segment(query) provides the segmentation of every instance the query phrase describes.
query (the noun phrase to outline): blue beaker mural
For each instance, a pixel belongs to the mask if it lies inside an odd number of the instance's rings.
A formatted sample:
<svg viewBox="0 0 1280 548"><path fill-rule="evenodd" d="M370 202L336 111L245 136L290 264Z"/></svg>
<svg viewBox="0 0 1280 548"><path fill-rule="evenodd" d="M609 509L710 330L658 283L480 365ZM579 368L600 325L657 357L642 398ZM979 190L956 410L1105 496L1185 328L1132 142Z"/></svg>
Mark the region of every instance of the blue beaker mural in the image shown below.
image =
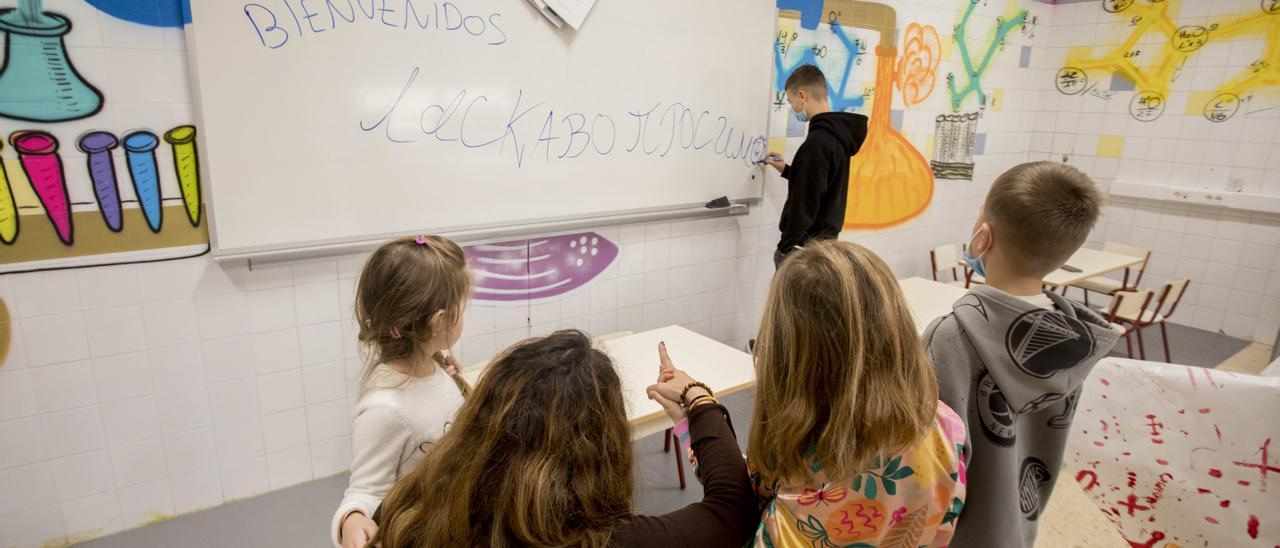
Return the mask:
<svg viewBox="0 0 1280 548"><path fill-rule="evenodd" d="M0 116L14 119L38 122L56 122L80 119L94 115L102 109L103 97L100 91L90 84L77 72L67 54L63 38L72 28L71 21L63 15L44 12L41 0L20 0L18 8L0 9L0 30L5 36L5 58L0 78Z"/></svg>

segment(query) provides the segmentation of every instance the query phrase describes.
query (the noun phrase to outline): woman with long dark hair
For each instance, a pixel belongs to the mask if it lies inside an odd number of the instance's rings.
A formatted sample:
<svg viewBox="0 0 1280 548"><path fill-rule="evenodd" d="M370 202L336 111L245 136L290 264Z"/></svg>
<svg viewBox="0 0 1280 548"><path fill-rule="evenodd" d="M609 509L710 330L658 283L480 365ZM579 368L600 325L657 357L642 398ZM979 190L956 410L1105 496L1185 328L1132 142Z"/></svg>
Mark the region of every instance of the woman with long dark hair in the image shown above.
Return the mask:
<svg viewBox="0 0 1280 548"><path fill-rule="evenodd" d="M672 366L662 347L659 383L648 388L649 397L661 403L673 421L687 419L704 489L704 500L663 516L639 516L632 513L633 479L632 441L620 381L612 361L580 331L562 331L518 344L493 361L460 410L449 431L432 446L417 468L398 482L384 500L378 519L380 526L373 542L386 548L461 546L699 546L744 546L760 519L744 462L725 410L708 390Z"/></svg>

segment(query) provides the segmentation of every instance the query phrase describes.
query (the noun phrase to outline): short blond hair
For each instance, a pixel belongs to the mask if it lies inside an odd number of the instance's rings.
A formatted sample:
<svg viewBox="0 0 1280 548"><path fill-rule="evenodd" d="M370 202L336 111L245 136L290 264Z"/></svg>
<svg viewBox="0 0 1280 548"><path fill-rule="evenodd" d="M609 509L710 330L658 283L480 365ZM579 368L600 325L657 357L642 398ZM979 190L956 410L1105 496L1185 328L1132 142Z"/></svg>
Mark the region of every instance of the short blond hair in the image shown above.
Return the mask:
<svg viewBox="0 0 1280 548"><path fill-rule="evenodd" d="M771 284L755 348L757 381L755 415L749 435L748 459L766 482L806 482L813 478L815 457L829 481L848 481L871 466L876 456L903 451L925 435L934 422L938 397L936 375L926 356L909 309L896 279L884 261L866 248L849 242L823 241L809 243L783 261Z"/></svg>
<svg viewBox="0 0 1280 548"><path fill-rule="evenodd" d="M1016 273L1026 276L1043 277L1061 266L1083 245L1099 218L1103 197L1092 180L1084 173L1070 165L1048 161L1039 161L1017 165L999 176L992 185L984 203L983 220L993 227L998 243Z"/></svg>

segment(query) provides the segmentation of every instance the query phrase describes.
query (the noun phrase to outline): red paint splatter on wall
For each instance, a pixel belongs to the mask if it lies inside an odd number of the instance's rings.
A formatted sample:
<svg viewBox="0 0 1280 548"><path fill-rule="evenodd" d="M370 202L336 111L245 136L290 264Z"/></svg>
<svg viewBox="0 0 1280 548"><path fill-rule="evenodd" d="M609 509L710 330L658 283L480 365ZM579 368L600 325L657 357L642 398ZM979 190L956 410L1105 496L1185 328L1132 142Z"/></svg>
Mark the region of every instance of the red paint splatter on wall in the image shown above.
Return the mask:
<svg viewBox="0 0 1280 548"><path fill-rule="evenodd" d="M1216 469L1209 469L1208 474L1212 477L1217 478L1221 478L1223 474L1220 470Z"/></svg>
<svg viewBox="0 0 1280 548"><path fill-rule="evenodd" d="M1137 503L1139 499L1136 495L1132 493L1128 495L1126 500L1117 504L1126 507L1128 514L1130 517L1134 516L1136 510L1150 510L1151 506L1144 506Z"/></svg>
<svg viewBox="0 0 1280 548"><path fill-rule="evenodd" d="M1256 539L1258 538L1259 528L1260 523L1258 517L1251 514L1247 523L1247 532L1251 538Z"/></svg>
<svg viewBox="0 0 1280 548"><path fill-rule="evenodd" d="M1163 459L1156 458L1156 462L1159 464L1163 466L1168 466L1169 462Z"/></svg>
<svg viewBox="0 0 1280 548"><path fill-rule="evenodd" d="M1225 508L1229 508L1231 501L1229 500L1224 500L1219 503L1220 507Z"/></svg>
<svg viewBox="0 0 1280 548"><path fill-rule="evenodd" d="M1150 435L1152 439L1151 440L1153 444L1163 444L1163 440L1160 437L1160 429L1164 428L1164 424L1156 420L1157 416L1153 414L1149 414L1145 416L1148 420L1147 426L1151 429Z"/></svg>
<svg viewBox="0 0 1280 548"><path fill-rule="evenodd" d="M1098 477L1095 472L1088 470L1082 470L1076 473L1075 479L1079 483L1083 483L1082 480L1089 477L1089 482L1083 485L1083 490L1087 492L1091 490L1098 485Z"/></svg>
<svg viewBox="0 0 1280 548"><path fill-rule="evenodd" d="M1202 368L1196 368L1203 372L1206 378L1209 382L1214 388L1222 388L1214 382L1213 376L1211 370Z"/></svg>
<svg viewBox="0 0 1280 548"><path fill-rule="evenodd" d="M1280 472L1280 467L1272 466L1269 459L1269 446L1272 440L1268 437L1260 448L1261 457L1258 463L1248 463L1240 461L1233 461L1233 464L1245 468L1250 468L1257 469L1261 477L1259 484L1260 486L1260 492L1266 493L1268 474L1271 472Z"/></svg>
<svg viewBox="0 0 1280 548"><path fill-rule="evenodd" d="M1157 542L1165 539L1165 534L1160 531L1155 531L1152 536L1151 540L1141 543L1133 541L1128 541L1128 542L1132 548L1153 548Z"/></svg>
<svg viewBox="0 0 1280 548"><path fill-rule="evenodd" d="M1208 414L1210 411L1210 409L1208 408L1201 408L1197 411L1201 414Z"/></svg>
<svg viewBox="0 0 1280 548"><path fill-rule="evenodd" d="M1217 525L1219 522L1217 519L1211 516L1205 516L1205 521L1211 524Z"/></svg>

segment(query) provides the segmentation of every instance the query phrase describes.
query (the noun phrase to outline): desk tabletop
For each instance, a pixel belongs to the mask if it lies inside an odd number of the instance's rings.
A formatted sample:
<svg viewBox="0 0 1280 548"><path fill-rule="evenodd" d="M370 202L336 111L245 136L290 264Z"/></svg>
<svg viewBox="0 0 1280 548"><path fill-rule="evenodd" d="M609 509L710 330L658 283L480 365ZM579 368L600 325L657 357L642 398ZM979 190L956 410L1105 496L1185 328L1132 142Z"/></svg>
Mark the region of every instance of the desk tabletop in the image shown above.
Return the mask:
<svg viewBox="0 0 1280 548"><path fill-rule="evenodd" d="M1091 249L1081 248L1065 263L1082 271L1080 272L1069 272L1060 268L1045 277L1044 283L1051 286L1059 287L1079 282L1083 280L1141 264L1144 258Z"/></svg>
<svg viewBox="0 0 1280 548"><path fill-rule="evenodd" d="M656 381L659 365L658 344L664 341L674 366L685 371L692 377L710 386L718 397L754 386L755 372L752 358L749 354L682 327L674 325L601 342L602 349L613 358L622 381L628 416L633 428L633 439L662 431L672 425L658 404L648 399L645 389Z"/></svg>
<svg viewBox="0 0 1280 548"><path fill-rule="evenodd" d="M937 318L951 313L953 303L967 293L967 289L918 277L899 279L899 283L912 314L918 334L922 335L929 325Z"/></svg>
<svg viewBox="0 0 1280 548"><path fill-rule="evenodd" d="M749 354L682 327L673 325L644 332L596 340L596 345L612 358L619 374L634 439L661 432L672 425L662 408L655 402L648 399L646 388L656 382L659 366L658 343L665 342L673 364L694 378L710 386L718 397L752 387L755 382L754 362ZM479 381L487 366L487 362L467 367L462 374L473 384Z"/></svg>

